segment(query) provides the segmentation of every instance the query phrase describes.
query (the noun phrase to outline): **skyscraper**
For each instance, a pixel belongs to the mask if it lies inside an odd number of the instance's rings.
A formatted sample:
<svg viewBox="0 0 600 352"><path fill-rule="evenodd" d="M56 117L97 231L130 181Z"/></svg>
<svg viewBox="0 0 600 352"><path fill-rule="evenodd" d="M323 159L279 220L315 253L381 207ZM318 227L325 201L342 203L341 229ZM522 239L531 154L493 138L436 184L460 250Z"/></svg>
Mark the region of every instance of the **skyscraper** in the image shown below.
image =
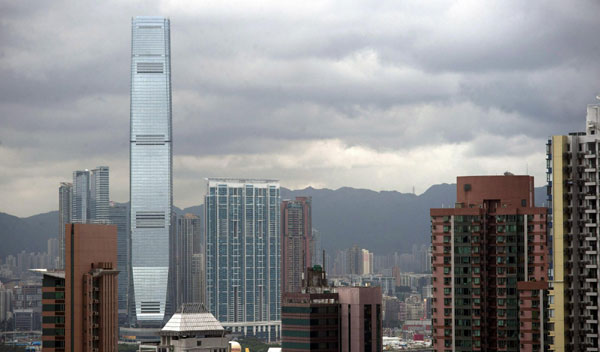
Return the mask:
<svg viewBox="0 0 600 352"><path fill-rule="evenodd" d="M206 279L207 307L224 326L236 333L255 336L267 340L277 340L280 336L280 310L281 294L280 271L280 188L277 180L257 180L210 178L207 183L207 193L205 197Z"/></svg>
<svg viewBox="0 0 600 352"><path fill-rule="evenodd" d="M600 145L600 104L587 105L586 131L554 136L547 142L547 157L548 205L551 210L551 238L552 252L550 276L551 283L549 312L550 318L550 351L597 351L600 347L600 342L598 337L600 333L599 286L600 273L598 267L600 243L598 233L600 198L598 174Z"/></svg>
<svg viewBox="0 0 600 352"><path fill-rule="evenodd" d="M106 166L99 166L90 172L90 192L89 213L91 221L99 223L106 222L109 218L109 168Z"/></svg>
<svg viewBox="0 0 600 352"><path fill-rule="evenodd" d="M118 299L119 319L123 323L128 314L128 306L127 308L129 289L129 267L130 257L129 228L130 224L128 207L124 204L116 204L111 201L109 209L109 215L110 223L117 226L117 269L119 270L118 279Z"/></svg>
<svg viewBox="0 0 600 352"><path fill-rule="evenodd" d="M504 176L477 176L457 178L457 202L455 208L431 209L433 265L433 296L432 300L433 336L433 346L436 351L543 351L547 342L545 338L544 321L547 310L548 249L546 243L547 208L535 207L533 177L508 174Z"/></svg>
<svg viewBox="0 0 600 352"><path fill-rule="evenodd" d="M89 170L79 170L73 172L73 180L71 197L71 222L76 223L87 223L89 218L90 194L90 174Z"/></svg>
<svg viewBox="0 0 600 352"><path fill-rule="evenodd" d="M200 227L199 218L192 214L186 214L183 216L177 216L172 225L172 236L170 246L170 265L169 278L170 282L169 287L169 302L171 311L167 313L173 314L178 307L185 303L199 303L199 301L195 301L193 297L193 288L192 265L194 241L198 234Z"/></svg>
<svg viewBox="0 0 600 352"><path fill-rule="evenodd" d="M283 286L283 292L300 292L302 287L302 279L308 267L312 266L311 262L312 218L312 204L310 197L296 197L296 200L283 200L281 206L281 220L282 270L281 278Z"/></svg>
<svg viewBox="0 0 600 352"><path fill-rule="evenodd" d="M172 159L170 45L170 21L162 17L134 17L132 21L130 140L130 185L131 257L136 318L139 325L160 325L164 317L166 305L169 259L169 240L172 206Z"/></svg>
<svg viewBox="0 0 600 352"><path fill-rule="evenodd" d="M59 227L58 231L59 245L58 251L59 259L59 269L64 269L65 244L65 225L71 222L71 210L72 188L72 184L68 183L62 182L59 187Z"/></svg>

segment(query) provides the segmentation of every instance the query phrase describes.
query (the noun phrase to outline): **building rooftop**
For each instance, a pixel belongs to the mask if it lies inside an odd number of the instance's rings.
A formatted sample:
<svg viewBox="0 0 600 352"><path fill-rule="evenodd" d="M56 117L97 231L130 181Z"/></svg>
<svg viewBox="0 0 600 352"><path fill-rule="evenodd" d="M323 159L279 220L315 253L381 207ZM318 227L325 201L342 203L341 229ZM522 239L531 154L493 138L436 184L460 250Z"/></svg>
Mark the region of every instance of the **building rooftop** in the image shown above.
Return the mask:
<svg viewBox="0 0 600 352"><path fill-rule="evenodd" d="M165 336L188 336L194 334L201 334L206 335L221 336L225 334L225 330L223 327L212 314L205 309L202 304L196 303L189 303L187 304L183 304L160 331L160 335Z"/></svg>

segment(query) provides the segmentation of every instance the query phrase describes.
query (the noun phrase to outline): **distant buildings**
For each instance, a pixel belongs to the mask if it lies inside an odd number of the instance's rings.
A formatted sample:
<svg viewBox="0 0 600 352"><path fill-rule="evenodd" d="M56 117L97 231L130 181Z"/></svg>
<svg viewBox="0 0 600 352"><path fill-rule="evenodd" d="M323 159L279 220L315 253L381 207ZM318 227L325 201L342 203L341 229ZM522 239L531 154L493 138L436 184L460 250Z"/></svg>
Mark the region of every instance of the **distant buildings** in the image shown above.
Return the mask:
<svg viewBox="0 0 600 352"><path fill-rule="evenodd" d="M110 202L109 210L109 223L117 226L117 268L119 272L118 277L118 299L119 319L123 324L128 316L128 307L130 283L130 231L129 210L127 205Z"/></svg>
<svg viewBox="0 0 600 352"><path fill-rule="evenodd" d="M117 227L111 225L67 224L65 271L49 271L43 273L43 292L42 302L43 306L42 345L43 351L117 351L118 328L117 241Z"/></svg>
<svg viewBox="0 0 600 352"><path fill-rule="evenodd" d="M136 319L137 325L152 326L162 326L167 300L167 288L169 268L169 241L172 211L172 146L170 32L170 20L162 17L150 17L140 16L132 19L131 62L130 158L130 192L131 256L133 288Z"/></svg>
<svg viewBox="0 0 600 352"><path fill-rule="evenodd" d="M282 267L281 276L283 292L300 292L302 287L302 277L306 272L307 268L311 266L312 220L312 202L310 197L296 197L296 200L284 200L281 204L281 249Z"/></svg>
<svg viewBox="0 0 600 352"><path fill-rule="evenodd" d="M586 131L554 136L548 140L546 152L548 191L547 203L551 214L551 253L549 322L550 332L549 342L551 351L564 351L577 350L598 351L600 347L599 334L600 330L599 293L600 272L598 266L600 245L598 238L600 198L599 186L600 148L600 104L587 105Z"/></svg>
<svg viewBox="0 0 600 352"><path fill-rule="evenodd" d="M254 336L270 341L280 339L281 270L280 225L280 189L279 182L274 180L258 180L209 178L207 182L205 202L206 270L206 304L211 313L228 329L235 333Z"/></svg>
<svg viewBox="0 0 600 352"><path fill-rule="evenodd" d="M508 175L502 176L457 177L457 202L455 208L431 209L433 265L433 345L436 351L475 351L492 350L515 351L542 351L547 343L541 321L547 301L540 292L547 284L548 260L548 249L546 243L547 208L535 207L533 177Z"/></svg>
<svg viewBox="0 0 600 352"><path fill-rule="evenodd" d="M371 274L373 271L373 253L371 253L365 249L361 249L356 245L347 250L347 268L346 273L349 275L362 275Z"/></svg>

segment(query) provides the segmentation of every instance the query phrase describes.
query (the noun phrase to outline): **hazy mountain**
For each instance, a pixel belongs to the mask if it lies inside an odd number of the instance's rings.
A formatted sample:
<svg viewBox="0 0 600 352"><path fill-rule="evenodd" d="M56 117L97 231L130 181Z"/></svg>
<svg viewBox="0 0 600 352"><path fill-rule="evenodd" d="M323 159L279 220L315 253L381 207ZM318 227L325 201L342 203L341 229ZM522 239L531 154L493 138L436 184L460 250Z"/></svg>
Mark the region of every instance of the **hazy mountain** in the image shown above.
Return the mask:
<svg viewBox="0 0 600 352"><path fill-rule="evenodd" d="M391 191L376 191L346 187L335 190L307 188L302 190L290 190L282 187L281 193L282 199L292 199L298 196L311 196L313 200L313 226L321 233L323 246L328 250L347 248L355 243L376 253L384 253L409 251L413 244L427 244L430 240L429 209L433 207L451 207L455 204L456 184L439 184L431 187L421 195ZM22 250L31 251L46 251L47 239L57 237L58 225L58 215L57 211L20 218L0 212L0 257L17 253ZM176 214L192 213L203 217L203 204L183 209L174 208ZM536 203L542 206L545 200L545 187L538 187L536 191Z"/></svg>

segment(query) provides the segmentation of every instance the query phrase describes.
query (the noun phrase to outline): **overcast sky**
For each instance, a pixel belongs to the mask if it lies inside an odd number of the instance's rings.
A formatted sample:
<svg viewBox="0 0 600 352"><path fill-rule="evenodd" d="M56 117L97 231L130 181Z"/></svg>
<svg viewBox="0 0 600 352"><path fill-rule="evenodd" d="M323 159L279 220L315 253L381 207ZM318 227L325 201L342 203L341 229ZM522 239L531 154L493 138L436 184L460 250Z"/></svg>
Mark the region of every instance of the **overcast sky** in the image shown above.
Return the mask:
<svg viewBox="0 0 600 352"><path fill-rule="evenodd" d="M586 104L593 103L600 88L600 1L325 1L141 1L0 1L0 211L22 216L58 209L58 182L72 180L72 171L103 165L110 166L111 200L126 202L129 196L129 107L131 16L160 15L171 18L174 155L174 203L181 208L202 203L205 176L278 178L283 186L296 189L308 186L335 189L344 186L382 190L423 193L431 184L454 182L457 175L513 173L534 175L538 186L545 183L545 142L548 136L584 129Z"/></svg>

